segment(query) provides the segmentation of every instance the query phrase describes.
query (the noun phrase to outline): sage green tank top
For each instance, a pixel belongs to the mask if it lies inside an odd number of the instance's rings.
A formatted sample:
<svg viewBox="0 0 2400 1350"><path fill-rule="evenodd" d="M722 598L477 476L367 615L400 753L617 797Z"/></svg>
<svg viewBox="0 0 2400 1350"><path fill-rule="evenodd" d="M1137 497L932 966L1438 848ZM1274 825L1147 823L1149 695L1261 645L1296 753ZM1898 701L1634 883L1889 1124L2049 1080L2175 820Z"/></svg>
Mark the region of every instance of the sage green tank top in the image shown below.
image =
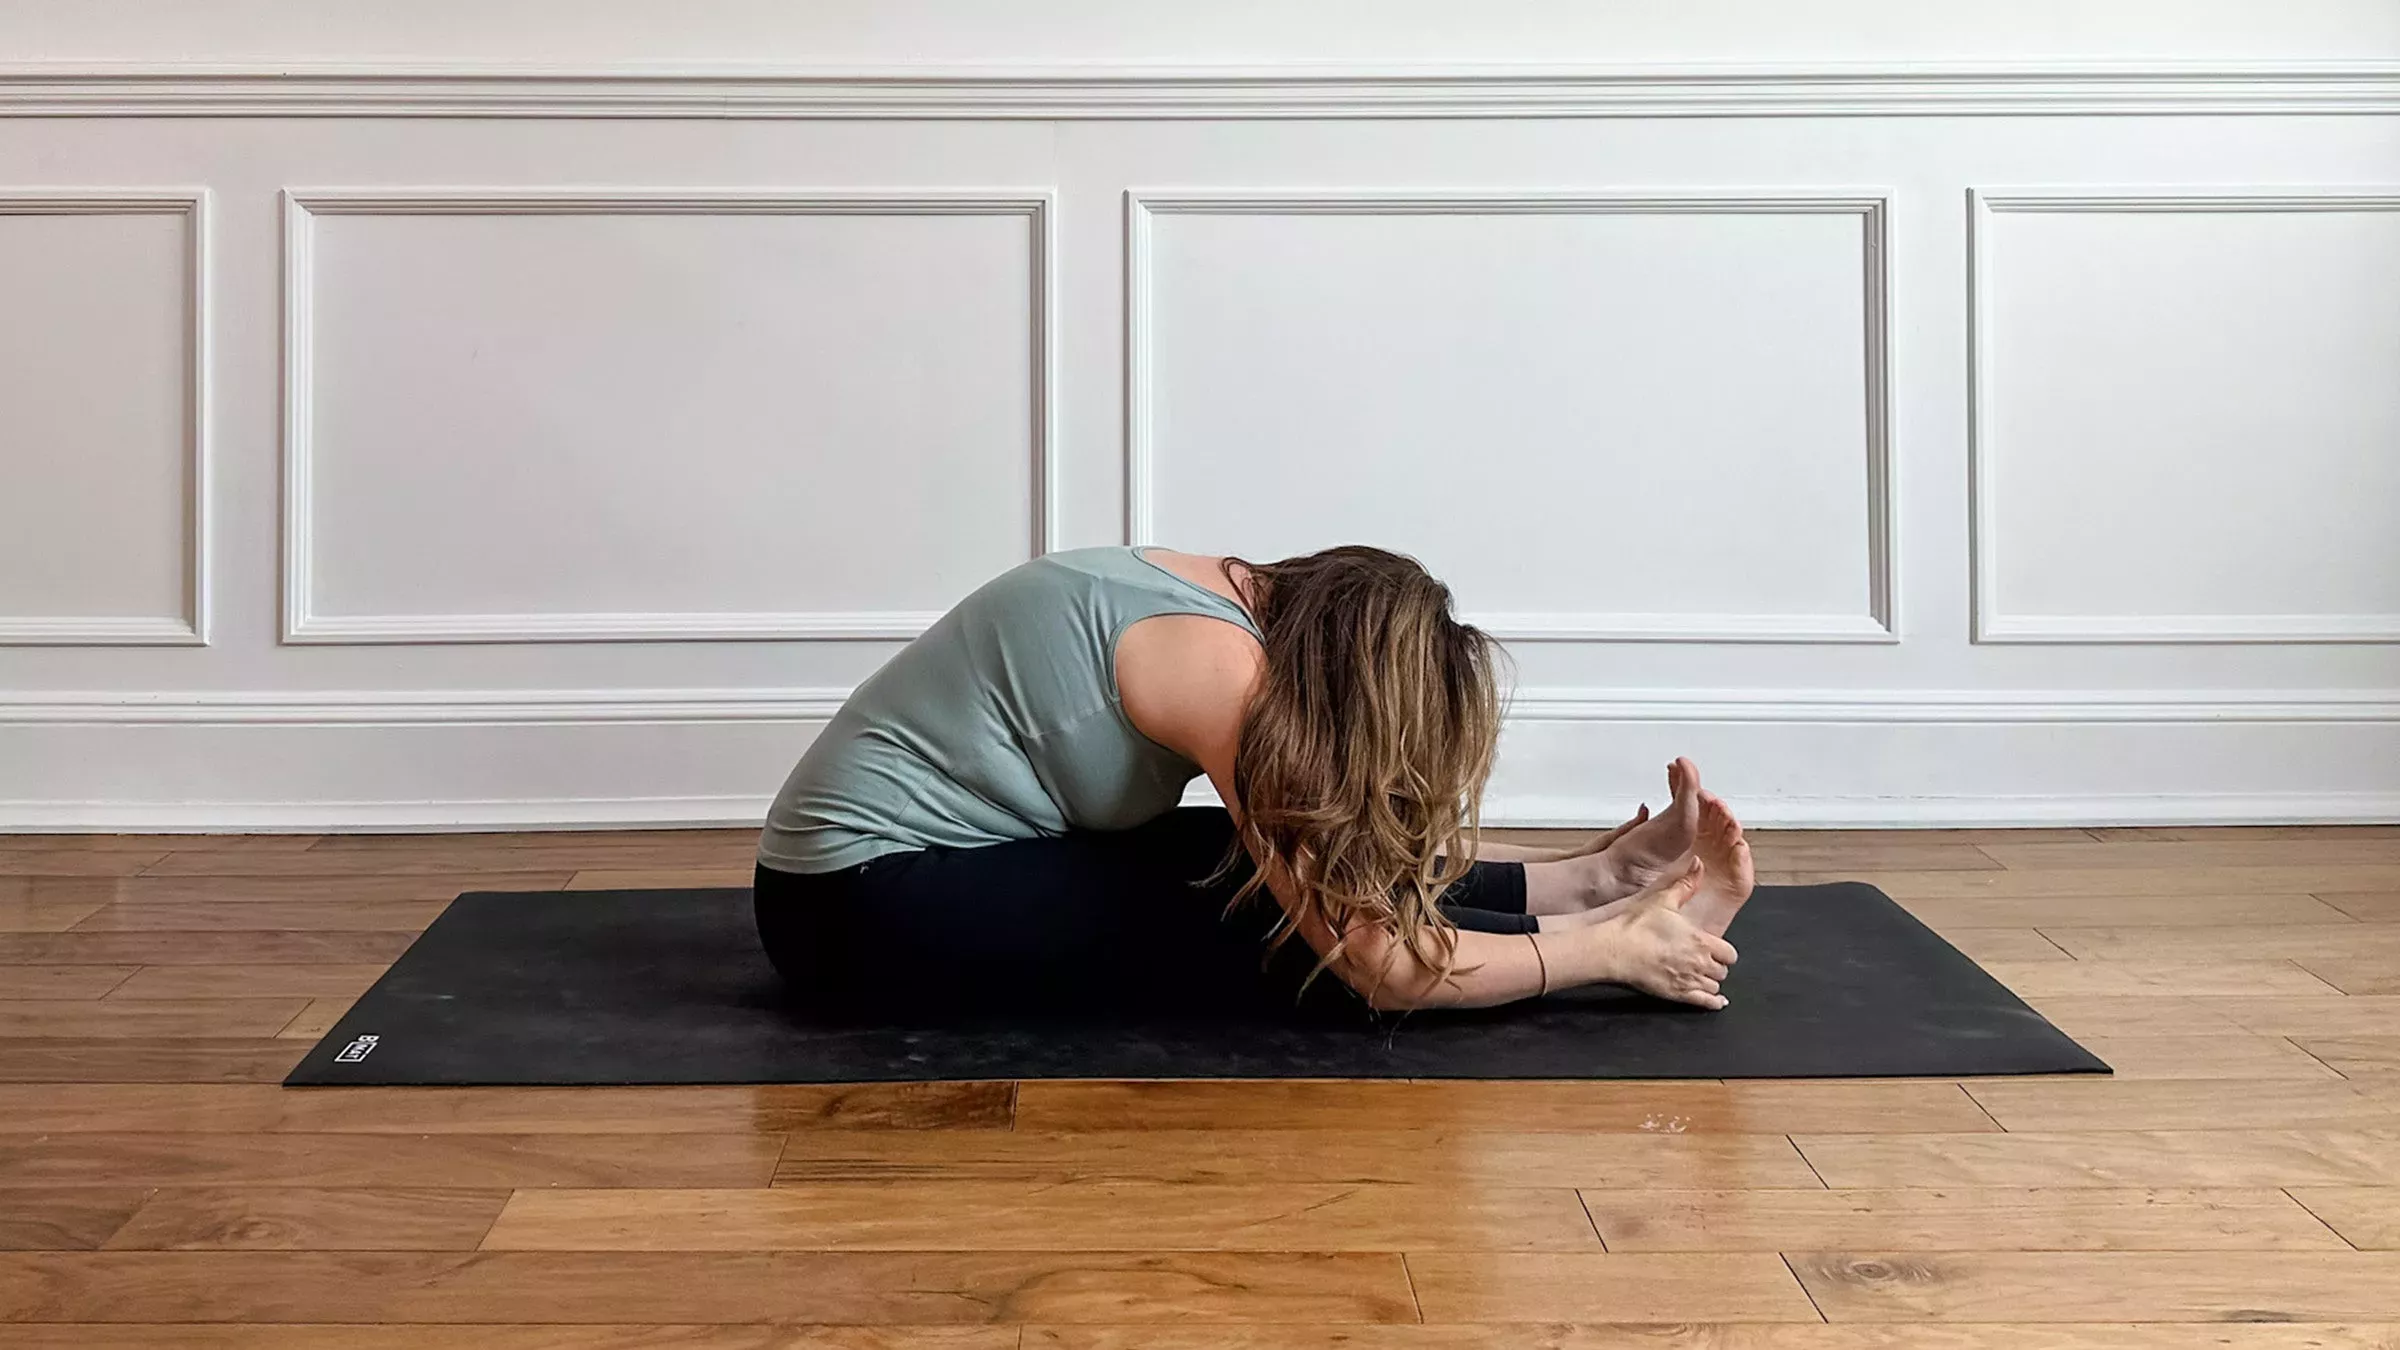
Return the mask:
<svg viewBox="0 0 2400 1350"><path fill-rule="evenodd" d="M1172 613L1211 615L1259 632L1240 604L1152 563L1131 547L1100 547L1053 553L1015 567L971 594L856 689L792 771L768 813L758 855L762 865L788 873L823 873L857 865L882 854L934 847L973 847L1088 829L1129 829L1174 808L1199 767L1141 734L1125 716L1114 676L1114 650L1123 629L1143 618Z"/></svg>

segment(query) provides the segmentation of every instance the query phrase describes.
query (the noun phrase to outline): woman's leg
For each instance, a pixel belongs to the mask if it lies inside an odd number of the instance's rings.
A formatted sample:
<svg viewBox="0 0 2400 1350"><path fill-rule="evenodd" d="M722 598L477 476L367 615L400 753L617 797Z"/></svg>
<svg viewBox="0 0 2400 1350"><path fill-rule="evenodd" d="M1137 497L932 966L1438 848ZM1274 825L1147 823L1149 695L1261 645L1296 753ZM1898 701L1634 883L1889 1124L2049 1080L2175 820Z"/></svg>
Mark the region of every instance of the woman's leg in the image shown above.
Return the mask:
<svg viewBox="0 0 2400 1350"><path fill-rule="evenodd" d="M885 856L858 868L812 877L761 876L758 900L762 942L795 988L820 1004L888 1014L908 1010L943 1012L1016 1006L1217 1005L1291 999L1314 957L1296 938L1285 944L1274 971L1262 972L1268 939L1281 912L1263 896L1229 917L1226 904L1250 873L1246 859L1214 879L1234 842L1231 820L1221 808L1184 808L1125 832L1082 832L971 849L934 849ZM1530 931L1521 868L1513 864L1482 864L1453 891L1461 921L1491 931Z"/></svg>
<svg viewBox="0 0 2400 1350"><path fill-rule="evenodd" d="M1524 863L1476 861L1462 878L1448 886L1436 904L1442 914L1460 929L1490 933L1528 933L1539 931L1539 921L1529 910L1529 869Z"/></svg>

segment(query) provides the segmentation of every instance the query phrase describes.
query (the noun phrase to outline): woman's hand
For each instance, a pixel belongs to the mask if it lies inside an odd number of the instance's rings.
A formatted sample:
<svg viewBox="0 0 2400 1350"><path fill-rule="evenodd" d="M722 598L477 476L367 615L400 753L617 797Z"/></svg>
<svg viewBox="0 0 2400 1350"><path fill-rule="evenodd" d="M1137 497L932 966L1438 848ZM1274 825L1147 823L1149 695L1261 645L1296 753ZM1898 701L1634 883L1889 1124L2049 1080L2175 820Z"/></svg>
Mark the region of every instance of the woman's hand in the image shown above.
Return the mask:
<svg viewBox="0 0 2400 1350"><path fill-rule="evenodd" d="M1695 857L1683 872L1654 886L1620 915L1582 930L1610 948L1603 960L1604 979L1622 983L1658 997L1714 1010L1728 1006L1719 986L1738 957L1731 944L1698 928L1683 916L1682 909L1697 890L1705 868Z"/></svg>

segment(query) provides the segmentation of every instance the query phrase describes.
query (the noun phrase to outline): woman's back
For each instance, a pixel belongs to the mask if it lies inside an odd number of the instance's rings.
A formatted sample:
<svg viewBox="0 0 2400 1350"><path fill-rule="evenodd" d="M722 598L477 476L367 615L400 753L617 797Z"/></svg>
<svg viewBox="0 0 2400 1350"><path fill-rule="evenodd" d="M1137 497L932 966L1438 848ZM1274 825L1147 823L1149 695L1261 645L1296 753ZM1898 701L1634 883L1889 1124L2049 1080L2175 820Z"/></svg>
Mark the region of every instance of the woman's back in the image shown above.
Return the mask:
<svg viewBox="0 0 2400 1350"><path fill-rule="evenodd" d="M1053 553L1013 568L974 592L857 688L794 769L768 812L759 861L780 872L821 873L852 867L883 854L935 847L969 848L1084 829L1126 829L1172 809L1199 768L1142 735L1125 716L1112 668L1116 639L1131 623L1160 614L1201 614L1256 628L1236 602L1165 570L1128 547L1102 547Z"/></svg>

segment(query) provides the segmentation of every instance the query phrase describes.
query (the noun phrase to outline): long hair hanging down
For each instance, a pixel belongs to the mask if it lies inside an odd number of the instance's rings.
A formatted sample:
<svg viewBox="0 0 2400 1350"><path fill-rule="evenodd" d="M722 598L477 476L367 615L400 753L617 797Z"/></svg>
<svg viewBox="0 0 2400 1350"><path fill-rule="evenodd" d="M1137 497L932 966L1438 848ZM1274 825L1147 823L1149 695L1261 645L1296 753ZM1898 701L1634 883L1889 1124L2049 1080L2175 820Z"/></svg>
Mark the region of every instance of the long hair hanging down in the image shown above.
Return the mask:
<svg viewBox="0 0 2400 1350"><path fill-rule="evenodd" d="M1453 618L1451 591L1413 558L1366 546L1344 546L1268 564L1227 558L1251 570L1253 608L1265 643L1266 671L1242 722L1233 776L1244 818L1227 867L1246 853L1263 864L1235 893L1237 905L1264 889L1269 866L1291 879L1299 912L1278 925L1270 950L1290 940L1301 913L1322 920L1337 940L1309 978L1331 966L1361 926L1381 927L1446 978L1455 963L1457 931L1437 910L1436 900L1472 863L1471 833L1479 824L1484 784L1493 762L1501 717L1497 645L1486 633Z"/></svg>

